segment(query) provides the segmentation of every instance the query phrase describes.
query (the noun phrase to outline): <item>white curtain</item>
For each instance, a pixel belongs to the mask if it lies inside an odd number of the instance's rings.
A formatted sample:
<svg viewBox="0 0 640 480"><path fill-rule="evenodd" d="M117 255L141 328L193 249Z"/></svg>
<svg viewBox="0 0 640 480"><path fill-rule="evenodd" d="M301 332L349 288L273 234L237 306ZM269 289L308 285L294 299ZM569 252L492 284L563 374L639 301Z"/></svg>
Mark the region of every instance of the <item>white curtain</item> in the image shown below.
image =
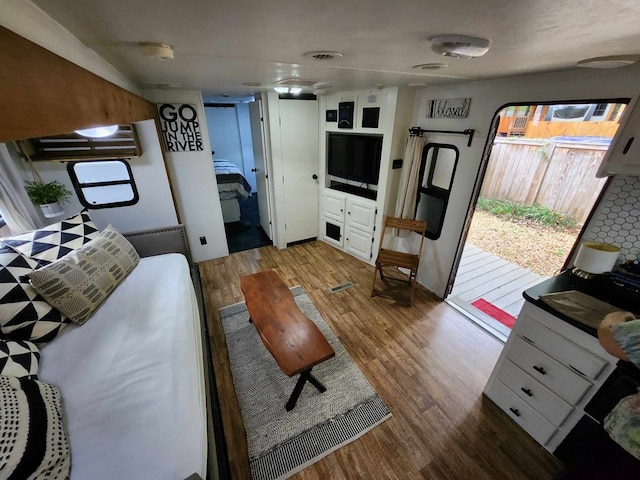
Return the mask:
<svg viewBox="0 0 640 480"><path fill-rule="evenodd" d="M24 181L16 170L16 161L9 152L5 144L0 144L0 213L13 234L16 234L36 229L36 225L33 220L31 211L32 207L24 189L22 187Z"/></svg>
<svg viewBox="0 0 640 480"><path fill-rule="evenodd" d="M414 219L417 195L417 187L419 180L418 178L424 141L423 137L415 136L410 136L407 141L403 159L403 166L395 212L395 217Z"/></svg>

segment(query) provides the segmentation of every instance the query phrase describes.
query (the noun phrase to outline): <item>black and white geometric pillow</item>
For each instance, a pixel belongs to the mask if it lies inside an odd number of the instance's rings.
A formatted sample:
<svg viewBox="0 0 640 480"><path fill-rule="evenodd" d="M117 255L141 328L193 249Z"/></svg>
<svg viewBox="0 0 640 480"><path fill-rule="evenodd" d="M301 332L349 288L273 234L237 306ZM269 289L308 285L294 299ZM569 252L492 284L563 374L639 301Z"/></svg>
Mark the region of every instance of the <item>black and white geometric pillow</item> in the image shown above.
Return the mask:
<svg viewBox="0 0 640 480"><path fill-rule="evenodd" d="M63 428L61 398L57 388L34 379L0 376L0 409L3 413L0 417L0 477L4 479L33 479L64 480L69 478L70 468L70 455L68 442Z"/></svg>
<svg viewBox="0 0 640 480"><path fill-rule="evenodd" d="M45 301L30 284L26 275L34 270L37 262L7 247L0 245L0 333L2 337L17 340L28 340L38 344L44 344L54 339L70 322L67 318Z"/></svg>
<svg viewBox="0 0 640 480"><path fill-rule="evenodd" d="M99 231L89 217L87 209L77 214L60 222L39 229L16 236L2 238L2 242L21 254L38 261L38 267L54 262L68 253L83 245L98 236Z"/></svg>
<svg viewBox="0 0 640 480"><path fill-rule="evenodd" d="M0 340L0 375L31 378L36 380L37 376L40 353L36 345L31 342L18 340Z"/></svg>

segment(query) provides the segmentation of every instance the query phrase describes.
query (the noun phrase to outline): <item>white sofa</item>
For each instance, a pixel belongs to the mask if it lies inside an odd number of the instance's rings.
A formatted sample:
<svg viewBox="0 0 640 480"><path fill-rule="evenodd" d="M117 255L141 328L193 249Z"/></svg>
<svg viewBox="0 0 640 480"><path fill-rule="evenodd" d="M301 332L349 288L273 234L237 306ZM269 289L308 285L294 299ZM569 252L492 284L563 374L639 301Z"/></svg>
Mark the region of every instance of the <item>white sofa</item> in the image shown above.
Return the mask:
<svg viewBox="0 0 640 480"><path fill-rule="evenodd" d="M215 440L212 434L210 356L206 335L199 278L192 264L184 230L181 225L125 235L142 257L137 265L83 325L70 324L63 333L41 348L39 380L58 387L62 398L64 425L71 451L71 480L161 479L218 478Z"/></svg>

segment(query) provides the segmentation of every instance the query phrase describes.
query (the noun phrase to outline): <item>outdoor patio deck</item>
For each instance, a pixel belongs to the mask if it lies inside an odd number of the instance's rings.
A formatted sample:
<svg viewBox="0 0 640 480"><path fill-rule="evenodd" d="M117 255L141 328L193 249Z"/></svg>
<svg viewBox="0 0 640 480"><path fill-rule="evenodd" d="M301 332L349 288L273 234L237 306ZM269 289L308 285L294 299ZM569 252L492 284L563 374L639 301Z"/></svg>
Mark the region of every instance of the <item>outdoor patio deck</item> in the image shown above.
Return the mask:
<svg viewBox="0 0 640 480"><path fill-rule="evenodd" d="M446 301L466 314L488 326L490 331L497 332L505 338L509 335L510 329L491 317L472 306L471 303L481 298L517 318L517 316L524 302L522 291L548 278L511 263L504 259L486 252L470 244L466 244L463 253L453 289Z"/></svg>

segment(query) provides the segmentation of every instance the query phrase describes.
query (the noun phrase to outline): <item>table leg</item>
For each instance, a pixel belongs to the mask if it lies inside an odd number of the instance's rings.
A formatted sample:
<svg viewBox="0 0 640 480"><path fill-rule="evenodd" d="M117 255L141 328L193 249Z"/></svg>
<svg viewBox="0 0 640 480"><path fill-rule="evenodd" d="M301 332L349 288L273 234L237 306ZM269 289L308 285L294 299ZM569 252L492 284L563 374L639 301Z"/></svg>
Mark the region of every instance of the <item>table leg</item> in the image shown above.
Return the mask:
<svg viewBox="0 0 640 480"><path fill-rule="evenodd" d="M314 377L311 374L311 368L302 372L300 375L292 393L285 407L287 411L291 411L296 405L298 399L306 382L308 381L322 393L326 392L326 387Z"/></svg>

